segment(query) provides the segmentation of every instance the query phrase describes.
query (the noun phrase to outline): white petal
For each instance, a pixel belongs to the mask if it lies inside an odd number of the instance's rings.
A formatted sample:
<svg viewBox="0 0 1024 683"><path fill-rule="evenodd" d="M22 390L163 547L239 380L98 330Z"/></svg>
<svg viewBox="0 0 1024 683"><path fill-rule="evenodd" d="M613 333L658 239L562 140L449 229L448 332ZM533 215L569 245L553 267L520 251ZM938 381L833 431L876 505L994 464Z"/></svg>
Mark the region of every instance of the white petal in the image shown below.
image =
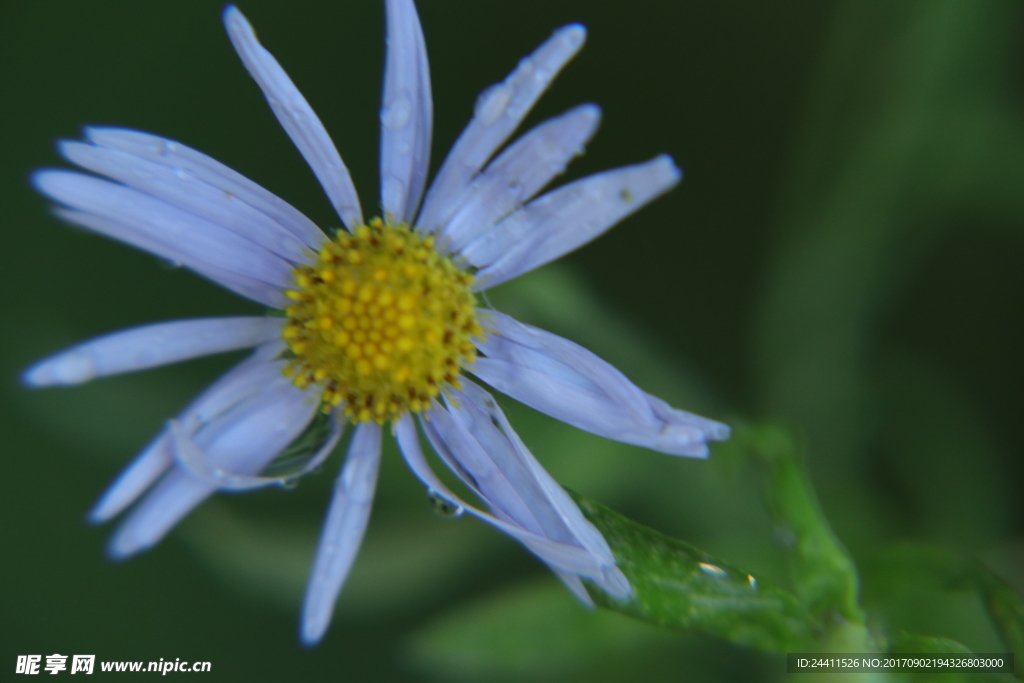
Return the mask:
<svg viewBox="0 0 1024 683"><path fill-rule="evenodd" d="M594 105L582 105L556 118L544 122L525 134L491 163L464 192L456 202L459 207L442 229L442 246L450 252L458 253L468 244L535 195L557 175L563 172L571 158L583 152L583 147L595 131L600 118L600 109Z"/></svg>
<svg viewBox="0 0 1024 683"><path fill-rule="evenodd" d="M381 427L373 423L362 423L355 431L344 466L335 485L331 503L328 511L304 600L301 633L303 643L313 645L322 638L332 617L335 603L361 544L368 522L374 496L381 454Z"/></svg>
<svg viewBox="0 0 1024 683"><path fill-rule="evenodd" d="M256 474L303 431L315 413L319 402L317 396L299 391L285 378L271 384L199 430L195 435L195 441L205 452L211 467L242 474ZM116 558L122 558L154 545L182 518L215 491L216 487L175 467L165 475L128 516L111 540L108 551Z"/></svg>
<svg viewBox="0 0 1024 683"><path fill-rule="evenodd" d="M74 209L119 224L130 232L125 241L157 245L163 249L158 255L179 254L190 261L282 288L292 284L291 264L262 247L228 230L160 200L123 185L75 172L56 170L46 170L35 173L33 179L38 189L51 198Z"/></svg>
<svg viewBox="0 0 1024 683"><path fill-rule="evenodd" d="M671 454L706 458L708 452L706 441L728 439L730 428L717 422L672 408L659 399L643 392L612 366L573 342L534 327L520 323L505 315L489 310L487 321L496 331L477 345L486 357L478 358L471 371L498 390L538 410L577 427L605 437Z"/></svg>
<svg viewBox="0 0 1024 683"><path fill-rule="evenodd" d="M162 165L176 172L187 174L247 204L283 227L309 247L316 249L327 239L325 234L309 219L285 201L232 169L210 157L178 142L138 131L114 128L90 127L85 130L86 137L95 145L128 153L138 158Z"/></svg>
<svg viewBox="0 0 1024 683"><path fill-rule="evenodd" d="M175 246L159 243L132 227L115 220L80 211L58 208L53 211L57 216L68 222L91 230L108 237L131 245L167 260L177 265L182 265L223 287L249 299L273 308L281 309L288 305L288 300L283 294L280 288L250 277L211 266L198 260L195 254L183 251Z"/></svg>
<svg viewBox="0 0 1024 683"><path fill-rule="evenodd" d="M188 172L144 159L122 151L73 141L61 141L60 148L62 154L71 161L94 172L102 174L227 229L294 263L309 261L312 255L309 249L295 236L279 224L235 196L220 190Z"/></svg>
<svg viewBox="0 0 1024 683"><path fill-rule="evenodd" d="M26 383L36 386L67 385L79 384L98 377L146 369L207 355L255 346L280 336L281 320L260 316L185 320L154 324L109 334L86 342L35 364L24 373L23 378Z"/></svg>
<svg viewBox="0 0 1024 683"><path fill-rule="evenodd" d="M363 223L359 200L348 170L320 120L277 61L258 41L251 25L236 7L229 5L224 12L224 22L230 39L243 63L263 92L274 113L315 174L342 220L350 229Z"/></svg>
<svg viewBox="0 0 1024 683"><path fill-rule="evenodd" d="M221 377L198 397L179 415L178 420L193 432L203 424L225 412L281 375L283 364L268 362L284 349L280 341L264 345ZM173 444L166 428L156 439L127 466L104 493L89 514L90 521L98 523L113 517L135 501L174 461Z"/></svg>
<svg viewBox="0 0 1024 683"><path fill-rule="evenodd" d="M432 103L428 61L422 29L412 0L386 0L387 29L387 49L381 118L381 203L387 215L400 222L411 223L422 196L428 171L432 126Z"/></svg>
<svg viewBox="0 0 1024 683"><path fill-rule="evenodd" d="M520 61L519 65L504 81L489 88L478 97L473 118L452 148L428 193L416 227L420 230L433 231L446 222L457 207L457 199L479 171L513 132L557 74L582 46L586 33L581 25L569 25L558 30L529 56Z"/></svg>
<svg viewBox="0 0 1024 683"><path fill-rule="evenodd" d="M681 175L669 157L662 155L649 162L593 175L552 191L512 214L466 247L462 252L469 262L480 269L477 275L477 289L486 289L516 277L564 255L591 240L679 182Z"/></svg>
<svg viewBox="0 0 1024 683"><path fill-rule="evenodd" d="M432 470L423 455L412 419L407 413L395 426L395 433L404 457L416 476L434 493L458 508L464 510L515 538L546 563L572 573L585 575L600 574L601 568L592 555L582 548L557 542L526 530L517 525L491 515L466 503L448 489ZM431 436L431 421L421 420L424 430L432 441L440 441L443 449L447 450L437 433Z"/></svg>

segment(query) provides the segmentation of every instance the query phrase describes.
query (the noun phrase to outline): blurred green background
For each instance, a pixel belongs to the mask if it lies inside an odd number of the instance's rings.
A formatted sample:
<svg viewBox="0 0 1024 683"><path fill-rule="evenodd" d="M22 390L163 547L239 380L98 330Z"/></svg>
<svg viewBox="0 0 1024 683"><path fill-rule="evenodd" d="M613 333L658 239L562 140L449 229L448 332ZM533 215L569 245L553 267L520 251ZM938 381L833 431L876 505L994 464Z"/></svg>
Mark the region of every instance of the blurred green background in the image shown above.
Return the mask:
<svg viewBox="0 0 1024 683"><path fill-rule="evenodd" d="M583 343L677 406L728 421L745 417L777 419L800 434L825 512L860 568L869 623L880 633L914 632L948 636L981 653L1004 650L976 595L950 582L935 559L951 552L977 557L1019 590L1024 589L1024 436L1021 431L1024 328L1024 6L1015 0L844 0L638 2L421 0L419 7L430 54L435 105L434 168L468 119L476 96L561 25L576 20L589 27L589 43L527 120L533 124L586 100L602 105L605 121L567 179L669 152L687 174L678 188L575 255L491 294L495 306ZM283 197L325 227L339 221L230 47L219 21L220 2L6 0L0 6L0 186L5 207L2 282L7 304L0 357L4 472L0 532L0 668L10 671L17 654L95 653L100 660L211 660L216 680L622 680L771 681L783 677L784 659L701 636L658 629L609 612L586 612L517 544L472 519L442 520L389 445L368 536L324 643L309 652L297 644L297 609L338 458L294 489L220 496L197 511L154 551L116 565L102 551L111 527L89 528L83 517L102 489L160 426L236 357L218 357L66 390L26 391L18 383L19 370L41 356L105 331L171 318L254 313L258 308L155 258L58 223L26 182L32 168L61 164L52 144L91 123L132 127L174 138L214 156ZM719 448L707 462L673 458L585 435L504 399L501 403L529 446L560 482L650 526L698 545L767 579L784 582L783 559L752 467ZM377 198L377 118L383 57L383 10L379 3L248 0L240 6L321 117L351 169L369 215Z"/></svg>

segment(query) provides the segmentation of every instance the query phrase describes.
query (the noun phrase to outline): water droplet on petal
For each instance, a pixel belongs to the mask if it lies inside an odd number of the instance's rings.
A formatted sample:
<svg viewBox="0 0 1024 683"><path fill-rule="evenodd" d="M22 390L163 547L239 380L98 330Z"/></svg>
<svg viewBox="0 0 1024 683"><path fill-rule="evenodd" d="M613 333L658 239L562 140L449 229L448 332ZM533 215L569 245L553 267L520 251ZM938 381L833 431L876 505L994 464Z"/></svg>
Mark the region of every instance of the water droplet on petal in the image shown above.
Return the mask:
<svg viewBox="0 0 1024 683"><path fill-rule="evenodd" d="M398 178L392 175L388 175L383 178L382 197L382 203L386 210L391 211L400 210L404 202L405 188L405 183Z"/></svg>
<svg viewBox="0 0 1024 683"><path fill-rule="evenodd" d="M399 94L381 110L380 115L382 124L386 129L395 130L403 128L409 124L411 117L412 106L410 98L404 94Z"/></svg>
<svg viewBox="0 0 1024 683"><path fill-rule="evenodd" d="M724 578L728 576L727 572L718 566L708 563L700 562L699 565L700 569L707 575L716 578Z"/></svg>
<svg viewBox="0 0 1024 683"><path fill-rule="evenodd" d="M474 113L479 122L486 127L495 123L505 111L515 91L513 87L505 83L501 83L492 86L486 90L478 97L475 107Z"/></svg>
<svg viewBox="0 0 1024 683"><path fill-rule="evenodd" d="M444 518L459 518L464 512L464 508L460 505L453 503L435 491L428 491L428 497L435 513Z"/></svg>

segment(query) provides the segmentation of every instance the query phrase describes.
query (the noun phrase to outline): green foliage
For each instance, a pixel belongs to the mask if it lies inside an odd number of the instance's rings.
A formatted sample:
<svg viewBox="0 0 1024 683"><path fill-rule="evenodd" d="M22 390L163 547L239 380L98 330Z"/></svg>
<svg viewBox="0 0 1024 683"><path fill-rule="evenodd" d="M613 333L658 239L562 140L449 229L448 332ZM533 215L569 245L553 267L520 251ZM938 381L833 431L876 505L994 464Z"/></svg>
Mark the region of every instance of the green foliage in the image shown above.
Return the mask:
<svg viewBox="0 0 1024 683"><path fill-rule="evenodd" d="M628 600L615 600L591 585L589 591L596 602L605 607L660 625L693 630L726 639L732 642L772 651L796 651L809 646L820 627L801 606L794 596L704 553L690 545L637 523L593 501L572 493L584 514L602 533L609 542L620 568L633 585L634 593Z"/></svg>

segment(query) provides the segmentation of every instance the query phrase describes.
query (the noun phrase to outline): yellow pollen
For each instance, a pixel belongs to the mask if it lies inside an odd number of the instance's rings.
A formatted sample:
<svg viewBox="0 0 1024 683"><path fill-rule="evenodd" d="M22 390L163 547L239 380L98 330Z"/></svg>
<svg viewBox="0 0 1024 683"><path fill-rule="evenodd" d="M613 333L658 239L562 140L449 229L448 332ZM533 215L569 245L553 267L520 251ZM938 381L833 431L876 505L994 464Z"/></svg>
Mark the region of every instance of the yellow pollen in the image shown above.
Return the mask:
<svg viewBox="0 0 1024 683"><path fill-rule="evenodd" d="M435 250L433 238L423 238L403 224L387 224L377 219L351 233L342 232L320 249L315 263L294 270L294 288L284 293L292 301L286 309L288 319L281 336L294 356L284 371L300 389L315 384L321 386L324 412L337 405L354 422L374 421L380 423L396 420L409 411L424 411L447 386L458 387L457 373L476 358L473 338L483 334L476 313L472 274L458 268L449 258Z"/></svg>

